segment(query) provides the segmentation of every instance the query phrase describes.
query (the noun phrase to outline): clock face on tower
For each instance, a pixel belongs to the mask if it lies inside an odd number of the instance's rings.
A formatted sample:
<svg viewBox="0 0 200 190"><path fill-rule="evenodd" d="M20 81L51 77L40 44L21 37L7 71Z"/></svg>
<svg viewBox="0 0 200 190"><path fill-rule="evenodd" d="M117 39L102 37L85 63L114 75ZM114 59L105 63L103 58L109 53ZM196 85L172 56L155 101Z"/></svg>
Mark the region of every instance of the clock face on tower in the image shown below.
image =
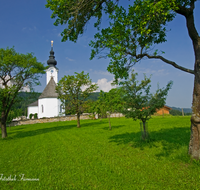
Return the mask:
<svg viewBox="0 0 200 190"><path fill-rule="evenodd" d="M52 68L51 71L52 74L54 72Z"/></svg>

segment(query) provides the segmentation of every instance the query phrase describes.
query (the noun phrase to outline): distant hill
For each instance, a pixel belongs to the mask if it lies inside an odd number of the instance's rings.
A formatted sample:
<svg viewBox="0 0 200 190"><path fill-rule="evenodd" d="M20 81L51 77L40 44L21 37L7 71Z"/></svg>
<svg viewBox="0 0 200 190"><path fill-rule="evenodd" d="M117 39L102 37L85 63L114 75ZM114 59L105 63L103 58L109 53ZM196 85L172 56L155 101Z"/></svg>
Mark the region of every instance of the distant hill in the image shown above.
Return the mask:
<svg viewBox="0 0 200 190"><path fill-rule="evenodd" d="M96 101L98 99L99 95L100 92L94 92L90 94L89 97L85 100L91 100Z"/></svg>
<svg viewBox="0 0 200 190"><path fill-rule="evenodd" d="M192 109L190 108L183 108L184 113L192 113ZM177 110L182 112L182 108L177 107L173 107L167 106L169 107L173 109L173 110Z"/></svg>

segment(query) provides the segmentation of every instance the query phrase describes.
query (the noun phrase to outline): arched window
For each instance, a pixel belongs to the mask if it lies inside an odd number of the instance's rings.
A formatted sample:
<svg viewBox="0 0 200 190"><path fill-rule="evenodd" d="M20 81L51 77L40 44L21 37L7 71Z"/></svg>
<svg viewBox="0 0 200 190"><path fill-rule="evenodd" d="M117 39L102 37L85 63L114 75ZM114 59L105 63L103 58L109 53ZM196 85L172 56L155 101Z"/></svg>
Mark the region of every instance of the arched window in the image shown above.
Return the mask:
<svg viewBox="0 0 200 190"><path fill-rule="evenodd" d="M60 111L62 114L62 106L60 104Z"/></svg>
<svg viewBox="0 0 200 190"><path fill-rule="evenodd" d="M44 111L44 107L45 106L41 105L42 114Z"/></svg>

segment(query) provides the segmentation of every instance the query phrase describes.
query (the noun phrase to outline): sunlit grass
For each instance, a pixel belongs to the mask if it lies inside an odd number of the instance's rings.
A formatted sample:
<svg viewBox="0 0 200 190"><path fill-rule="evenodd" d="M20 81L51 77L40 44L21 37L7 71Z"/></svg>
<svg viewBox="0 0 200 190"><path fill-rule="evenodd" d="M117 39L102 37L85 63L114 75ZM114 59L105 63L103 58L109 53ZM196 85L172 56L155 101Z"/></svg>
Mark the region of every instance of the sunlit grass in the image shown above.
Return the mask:
<svg viewBox="0 0 200 190"><path fill-rule="evenodd" d="M183 117L153 117L148 124L148 130L150 134L150 138L149 142L142 142L140 138L141 134L139 122L124 118L116 118L111 119L112 129L110 132L107 119L99 120L85 120L81 121L81 128L76 128L76 121L60 122L19 126L8 129L8 138L4 140L0 139L0 174L7 178L11 176L12 179L16 174L16 181L4 181L0 180L0 189L42 189L104 189L167 189L199 189L200 185L200 173L199 162L192 161L187 154L188 145L190 136L190 117L187 116ZM39 181L25 181L21 180L21 174L24 174L24 178L39 179Z"/></svg>

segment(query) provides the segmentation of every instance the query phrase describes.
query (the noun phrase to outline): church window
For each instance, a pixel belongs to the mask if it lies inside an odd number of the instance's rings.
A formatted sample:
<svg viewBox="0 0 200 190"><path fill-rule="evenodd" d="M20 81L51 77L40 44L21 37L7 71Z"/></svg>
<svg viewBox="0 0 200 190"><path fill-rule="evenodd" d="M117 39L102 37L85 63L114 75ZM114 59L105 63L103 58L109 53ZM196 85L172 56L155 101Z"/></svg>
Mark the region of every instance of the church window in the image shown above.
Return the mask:
<svg viewBox="0 0 200 190"><path fill-rule="evenodd" d="M41 105L42 114L44 111L44 107L45 106Z"/></svg>

